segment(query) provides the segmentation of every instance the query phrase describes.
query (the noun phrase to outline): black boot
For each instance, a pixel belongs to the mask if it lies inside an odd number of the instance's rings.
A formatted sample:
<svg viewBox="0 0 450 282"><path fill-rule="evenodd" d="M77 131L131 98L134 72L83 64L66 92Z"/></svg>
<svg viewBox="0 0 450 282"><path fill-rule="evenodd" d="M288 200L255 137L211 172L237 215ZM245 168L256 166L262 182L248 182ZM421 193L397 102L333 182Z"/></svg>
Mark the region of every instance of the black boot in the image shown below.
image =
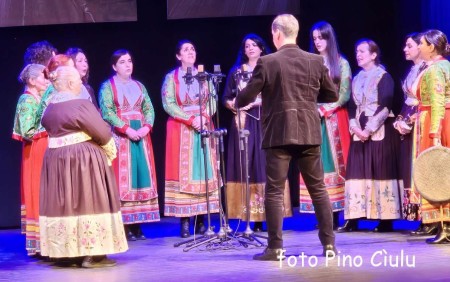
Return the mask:
<svg viewBox="0 0 450 282"><path fill-rule="evenodd" d="M132 229L133 225L124 225L126 237L128 241L136 241L137 239L133 232L132 233Z"/></svg>
<svg viewBox="0 0 450 282"><path fill-rule="evenodd" d="M374 229L374 232L390 232L394 231L393 226L393 220L380 220L380 222L378 226Z"/></svg>
<svg viewBox="0 0 450 282"><path fill-rule="evenodd" d="M438 232L438 226L440 225L439 223L425 224L421 223L421 224L417 230L411 232L410 235L413 236L421 236L436 235Z"/></svg>
<svg viewBox="0 0 450 282"><path fill-rule="evenodd" d="M428 239L427 238L426 243L431 244L442 244L449 243L450 241L450 224L445 222L443 223L443 227L439 222L438 227L438 232L435 238Z"/></svg>
<svg viewBox="0 0 450 282"><path fill-rule="evenodd" d="M339 220L340 216L339 218L340 212L338 211L334 212L333 213L333 230L338 230L339 226Z"/></svg>
<svg viewBox="0 0 450 282"><path fill-rule="evenodd" d="M137 240L146 240L146 238L142 231L141 226L140 224L135 224L135 231L134 233Z"/></svg>
<svg viewBox="0 0 450 282"><path fill-rule="evenodd" d="M339 233L350 232L357 231L358 229L358 219L348 219L343 226L338 228L337 232Z"/></svg>
<svg viewBox="0 0 450 282"><path fill-rule="evenodd" d="M190 218L188 217L183 217L180 219L181 223L181 230L180 234L182 238L186 238L190 236L189 226L190 224Z"/></svg>
<svg viewBox="0 0 450 282"><path fill-rule="evenodd" d="M204 222L204 215L198 215L196 216L197 220L196 223L195 234L199 234L203 235L206 231L207 230L205 225Z"/></svg>

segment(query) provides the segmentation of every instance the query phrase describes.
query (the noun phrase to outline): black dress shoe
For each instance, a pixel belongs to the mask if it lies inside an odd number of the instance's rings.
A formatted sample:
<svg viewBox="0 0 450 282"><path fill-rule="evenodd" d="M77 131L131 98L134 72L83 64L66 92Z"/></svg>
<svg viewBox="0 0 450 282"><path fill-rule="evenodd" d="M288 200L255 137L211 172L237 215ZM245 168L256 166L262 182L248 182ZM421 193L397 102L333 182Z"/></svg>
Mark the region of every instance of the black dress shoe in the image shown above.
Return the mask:
<svg viewBox="0 0 450 282"><path fill-rule="evenodd" d="M421 224L417 230L411 232L410 235L413 236L421 236L436 235L438 232L438 225L440 224L436 224L432 223L434 224Z"/></svg>
<svg viewBox="0 0 450 282"><path fill-rule="evenodd" d="M332 257L333 255L336 256L337 254L337 250L334 244L328 244L323 246L323 251L322 255L326 257Z"/></svg>
<svg viewBox="0 0 450 282"><path fill-rule="evenodd" d="M180 235L182 238L186 238L190 236L189 226L190 224L190 218L188 217L182 217L180 221L181 221L181 228Z"/></svg>
<svg viewBox="0 0 450 282"><path fill-rule="evenodd" d="M266 261L279 261L280 259L284 260L286 258L284 254L285 252L285 250L281 249L271 249L267 247L264 251L263 253L257 254L253 256L254 261L255 260Z"/></svg>
<svg viewBox="0 0 450 282"><path fill-rule="evenodd" d="M445 244L450 242L450 226L446 224L444 224L444 227L440 226L440 223L438 226L438 230L439 230L435 238L431 238L426 240L426 243L431 244Z"/></svg>
<svg viewBox="0 0 450 282"><path fill-rule="evenodd" d="M350 232L357 231L358 229L358 220L356 219L348 219L343 226L338 228L337 231L339 233Z"/></svg>
<svg viewBox="0 0 450 282"><path fill-rule="evenodd" d="M126 233L126 237L128 241L136 241L137 239L136 237L131 231L127 231Z"/></svg>

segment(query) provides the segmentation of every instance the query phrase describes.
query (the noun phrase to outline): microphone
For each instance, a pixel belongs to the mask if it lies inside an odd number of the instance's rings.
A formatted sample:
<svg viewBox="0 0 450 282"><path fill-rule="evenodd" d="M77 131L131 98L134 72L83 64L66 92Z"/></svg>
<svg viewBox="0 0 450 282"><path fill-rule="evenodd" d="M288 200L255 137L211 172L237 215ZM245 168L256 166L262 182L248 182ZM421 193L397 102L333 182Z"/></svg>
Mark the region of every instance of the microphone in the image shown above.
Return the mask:
<svg viewBox="0 0 450 282"><path fill-rule="evenodd" d="M214 80L214 82L219 83L221 83L223 77L224 79L225 75L221 73L221 69L220 65L214 65L214 74L213 72L212 76Z"/></svg>
<svg viewBox="0 0 450 282"><path fill-rule="evenodd" d="M198 72L196 76L195 75L196 79L200 82L203 82L207 80L207 78L208 74L204 71L204 65L198 65L198 69L197 67Z"/></svg>
<svg viewBox="0 0 450 282"><path fill-rule="evenodd" d="M192 75L192 67L187 67L187 71L185 75L182 77L187 85L191 85L193 83L193 79L194 77Z"/></svg>

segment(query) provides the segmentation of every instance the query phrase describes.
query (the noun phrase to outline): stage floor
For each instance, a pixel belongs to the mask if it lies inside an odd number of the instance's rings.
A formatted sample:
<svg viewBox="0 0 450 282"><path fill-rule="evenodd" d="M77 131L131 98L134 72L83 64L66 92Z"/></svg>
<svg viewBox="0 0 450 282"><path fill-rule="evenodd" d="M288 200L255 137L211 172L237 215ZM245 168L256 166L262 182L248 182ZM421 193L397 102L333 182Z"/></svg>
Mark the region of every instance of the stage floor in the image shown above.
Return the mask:
<svg viewBox="0 0 450 282"><path fill-rule="evenodd" d="M335 259L328 261L320 255L322 251L315 228L315 218L311 215L300 215L295 211L295 217L286 219L284 236L288 259L281 262L263 262L251 260L254 254L263 251L263 247L250 246L246 248L237 243L195 248L187 252L183 252L183 246L175 248L173 244L183 240L178 237L179 227L179 220L174 218L163 218L161 222L144 225L144 232L149 239L142 241L129 242L129 252L109 256L119 262L116 267L97 269L67 268L58 267L50 263L28 257L24 249L24 237L18 229L10 230L0 230L0 281L58 281L66 282L103 281L107 282L122 281L252 281L374 281L450 281L450 244L433 246L425 243L425 237L412 237L407 234L407 230L416 229L417 223L401 221L395 223L396 232L388 233L374 233L369 230L375 226L377 222L365 222L361 225L368 230L360 232L337 234L336 239L339 254ZM213 224L218 225L217 215L213 215ZM238 222L233 219L231 226L236 229ZM243 231L243 221L238 229Z"/></svg>

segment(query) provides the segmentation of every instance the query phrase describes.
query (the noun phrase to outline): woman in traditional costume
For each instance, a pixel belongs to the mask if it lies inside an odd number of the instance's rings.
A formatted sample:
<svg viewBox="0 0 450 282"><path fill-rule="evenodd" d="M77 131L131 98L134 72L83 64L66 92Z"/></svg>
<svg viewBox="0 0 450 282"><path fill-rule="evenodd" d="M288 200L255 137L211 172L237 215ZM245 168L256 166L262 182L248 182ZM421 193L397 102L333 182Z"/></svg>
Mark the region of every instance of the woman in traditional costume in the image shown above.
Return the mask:
<svg viewBox="0 0 450 282"><path fill-rule="evenodd" d="M419 46L421 58L427 62L428 67L420 74L418 79L412 88L419 101L418 110L418 116L416 120L417 156L425 150L431 147L439 145L450 147L450 62L444 57L450 55L450 47L446 35L438 30L429 30L422 33ZM438 203L430 202L422 197L421 203L423 224L434 224L438 223L438 232L435 238L427 239L427 243L433 244L450 243L450 202Z"/></svg>
<svg viewBox="0 0 450 282"><path fill-rule="evenodd" d="M394 87L393 79L380 64L380 51L377 44L369 39L362 39L356 43L356 57L358 64L362 69L354 78L352 84L352 98L348 103L350 131L352 138L349 153L347 166L345 188L345 203L344 216L347 221L338 231L345 232L357 230L358 218L377 219L381 220L375 231L386 232L393 230L393 220L401 218L401 208L403 192L397 169L397 158L399 135L393 126L394 116L392 109L393 105Z"/></svg>
<svg viewBox="0 0 450 282"><path fill-rule="evenodd" d="M176 57L181 65L167 74L162 86L162 100L164 109L170 116L167 122L165 177L165 204L164 215L169 216L181 217L181 237L185 238L190 236L190 217L197 216L195 232L200 234L206 231L203 215L207 213L207 204L209 204L209 211L215 213L219 211L218 191L221 184L216 161L217 157L214 144L215 140L211 137L207 138L201 136L200 132L213 130L212 117L216 110L216 101L211 94L212 86L208 81L201 78L197 80L192 77L203 71L198 69L194 65L196 61L196 49L191 41L183 40L178 43L176 50ZM209 196L209 203L207 203L206 192ZM188 67L192 75L187 74ZM205 156L206 158L206 170L205 167Z"/></svg>
<svg viewBox="0 0 450 282"><path fill-rule="evenodd" d="M62 66L57 69L52 77L55 88L54 98L47 108L42 119L42 124L49 136L48 148L45 154L42 170L40 204L40 221L41 249L42 255L52 258L83 258L82 267L89 268L113 266L117 263L107 258L106 254L112 254L126 251L128 247L123 227L117 188L113 170L110 165L111 161L115 156L116 150L109 125L103 120L93 104L85 99L79 99L82 83L78 72L73 66Z"/></svg>
<svg viewBox="0 0 450 282"><path fill-rule="evenodd" d="M114 52L110 62L116 74L102 84L99 95L100 105L103 118L113 127L113 132L118 150L118 157L114 160L113 165L116 175L121 203L121 210L128 240L146 240L141 228L141 223L155 222L160 220L154 157L150 133L153 127L155 115L153 106L145 86L131 77L133 70L133 62L130 53L126 50L121 49Z"/></svg>
<svg viewBox="0 0 450 282"><path fill-rule="evenodd" d="M19 81L25 85L24 91L19 99L14 120L14 125L12 137L14 139L23 142L21 173L21 193L24 200L25 213L24 230L26 235L25 244L28 255L34 255L40 252L39 231L39 190L40 184L39 182L41 170L35 171L33 165L34 161L32 151L33 137L36 131L35 121L37 111L42 95L48 86L49 82L44 76L44 72L45 66L38 64L27 64L19 76Z"/></svg>
<svg viewBox="0 0 450 282"><path fill-rule="evenodd" d="M321 119L322 138L321 155L324 168L324 182L328 192L332 206L333 212L333 220L334 230L339 226L339 212L344 209L344 192L346 172L346 166L350 141L348 118L348 113L346 108L351 92L351 70L348 61L340 54L336 37L333 27L328 22L317 22L311 29L311 51L324 57L325 64L329 70L329 74L338 89L339 97L337 102L332 103L320 104L318 109ZM302 178L300 177L300 212L309 213L314 212L314 207L310 196Z"/></svg>
<svg viewBox="0 0 450 282"><path fill-rule="evenodd" d="M402 88L404 93L404 102L400 113L397 117L393 127L401 134L400 139L399 163L400 173L402 178L404 190L403 201L403 217L408 220L421 220L420 203L420 196L413 186L412 175L413 156L415 156L415 151L413 154L413 140L415 135L414 130L414 125L417 114L417 107L419 103L415 92L413 92L412 87L421 72L427 67L426 63L421 57L419 47L421 34L417 33L412 33L406 37L404 51L406 60L414 62L402 84ZM411 234L416 236L434 234L437 232L437 224L433 224L427 225L421 224L417 230L411 232Z"/></svg>
<svg viewBox="0 0 450 282"><path fill-rule="evenodd" d="M265 156L264 152L261 148L262 137L261 126L261 99L259 96L256 100L245 107L239 109L239 115L237 115L237 110L234 105L235 99L241 89L245 87L259 58L270 53L270 50L262 38L255 34L249 34L244 37L241 44L236 62L230 71L227 80L222 100L225 106L234 114L228 134L227 167L226 171L227 175L226 197L227 201L227 214L229 219L246 219L246 179L244 161L245 157L240 147L240 136L239 129L245 130L249 131L247 152L248 156L248 169L250 196L250 221L254 222L253 231L258 232L263 231L263 221L265 221L265 208L264 204L266 175L265 170ZM292 216L292 212L290 199L288 181L286 183L284 202L285 206L285 216Z"/></svg>

